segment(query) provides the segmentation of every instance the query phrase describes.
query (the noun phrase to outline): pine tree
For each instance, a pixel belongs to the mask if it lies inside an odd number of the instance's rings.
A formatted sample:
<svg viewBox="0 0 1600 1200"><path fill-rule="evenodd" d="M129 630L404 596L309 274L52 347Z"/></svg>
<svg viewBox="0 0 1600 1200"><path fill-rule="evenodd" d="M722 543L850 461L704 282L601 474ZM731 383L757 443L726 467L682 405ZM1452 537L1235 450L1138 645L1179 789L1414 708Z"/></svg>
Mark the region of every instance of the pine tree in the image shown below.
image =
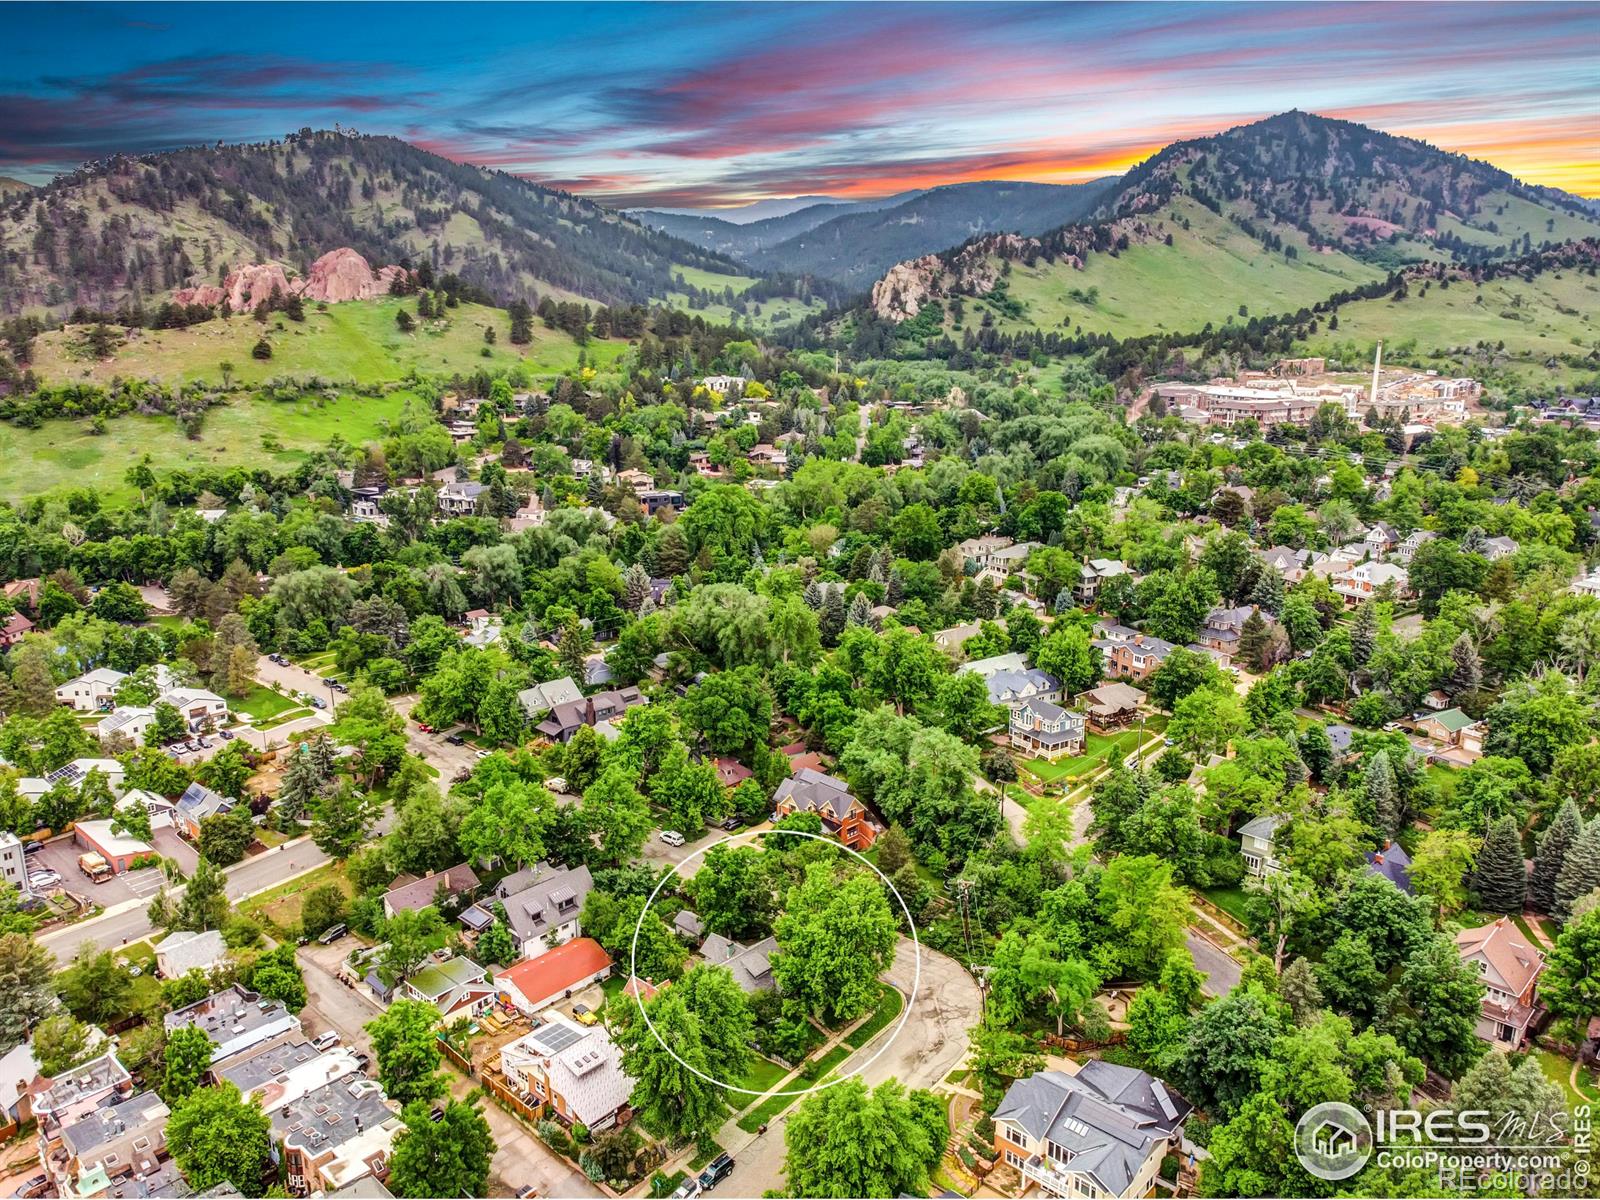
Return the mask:
<svg viewBox="0 0 1600 1200"><path fill-rule="evenodd" d="M1495 822L1490 828L1478 856L1473 885L1485 909L1507 913L1521 913L1526 899L1527 874L1516 820L1508 815Z"/></svg>
<svg viewBox="0 0 1600 1200"><path fill-rule="evenodd" d="M820 612L825 602L824 590L817 581L813 580L805 586L802 598L807 607L814 612Z"/></svg>
<svg viewBox="0 0 1600 1200"><path fill-rule="evenodd" d="M1279 979L1279 994L1289 1005L1296 1024L1308 1024L1315 1020L1324 1007L1324 998L1309 960L1303 957L1295 959L1283 972Z"/></svg>
<svg viewBox="0 0 1600 1200"><path fill-rule="evenodd" d="M630 565L624 575L624 605L628 610L637 612L645 601L651 596L650 576L638 562Z"/></svg>
<svg viewBox="0 0 1600 1200"><path fill-rule="evenodd" d="M872 622L872 603L865 593L858 592L849 605L846 620L848 626L857 627L870 626Z"/></svg>
<svg viewBox="0 0 1600 1200"><path fill-rule="evenodd" d="M1530 882L1530 901L1539 912L1550 913L1554 910L1557 881L1569 849L1581 831L1583 822L1576 804L1569 798L1561 807L1540 839Z"/></svg>
<svg viewBox="0 0 1600 1200"><path fill-rule="evenodd" d="M1367 763L1364 779L1365 794L1375 824L1382 835L1391 838L1397 833L1400 822L1399 801L1397 785L1387 750L1378 750Z"/></svg>
<svg viewBox="0 0 1600 1200"><path fill-rule="evenodd" d="M1262 659L1268 643L1268 626L1259 611L1252 611L1240 630L1239 651L1241 659L1250 666L1251 670L1259 673L1262 669Z"/></svg>
<svg viewBox="0 0 1600 1200"><path fill-rule="evenodd" d="M824 639L830 642L836 642L846 625L847 614L843 599L843 589L839 586L827 587L819 624Z"/></svg>
<svg viewBox="0 0 1600 1200"><path fill-rule="evenodd" d="M1574 902L1600 887L1600 817L1587 823L1570 845L1557 878L1555 893L1554 914L1564 919L1571 911Z"/></svg>
<svg viewBox="0 0 1600 1200"><path fill-rule="evenodd" d="M1350 635L1354 662L1359 666L1364 666L1371 658L1376 646L1378 626L1375 604L1369 600L1358 606L1351 628Z"/></svg>
<svg viewBox="0 0 1600 1200"><path fill-rule="evenodd" d="M1265 612L1276 615L1281 611L1285 598L1285 594L1282 577L1274 570L1267 569L1260 571L1249 595L1249 602Z"/></svg>
<svg viewBox="0 0 1600 1200"><path fill-rule="evenodd" d="M1476 647L1469 633L1463 631L1451 647L1452 666L1449 680L1451 696L1456 697L1477 691L1482 681L1481 661Z"/></svg>

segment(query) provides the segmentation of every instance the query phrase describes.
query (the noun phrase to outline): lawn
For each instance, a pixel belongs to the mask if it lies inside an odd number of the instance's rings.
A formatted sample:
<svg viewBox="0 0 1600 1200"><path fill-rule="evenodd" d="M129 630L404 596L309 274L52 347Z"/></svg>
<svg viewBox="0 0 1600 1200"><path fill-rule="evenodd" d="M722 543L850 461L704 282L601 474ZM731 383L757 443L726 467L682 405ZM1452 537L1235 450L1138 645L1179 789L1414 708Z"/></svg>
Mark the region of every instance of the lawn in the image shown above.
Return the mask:
<svg viewBox="0 0 1600 1200"><path fill-rule="evenodd" d="M262 686L257 686L247 695L240 699L230 700L230 706L236 711L247 713L258 723L263 722L303 706L272 689Z"/></svg>
<svg viewBox="0 0 1600 1200"><path fill-rule="evenodd" d="M614 360L627 345L620 341L593 341L581 348L568 334L535 323L530 344L519 348L509 341L509 319L503 311L469 303L450 310L445 318L422 321L413 333L400 333L395 316L402 307L415 316L415 301L383 299L308 307L306 321L298 323L276 314L264 325L244 317L212 321L182 330L142 330L106 361L82 361L71 349L78 335L72 330L47 332L35 340L35 371L48 382L109 382L114 376L222 384L221 362L231 362L230 381L250 385L274 379L326 379L338 384L368 385L404 379L414 370L424 374L470 373L480 369L503 371L521 362L536 374L562 373L575 367L583 350L589 363L602 366ZM264 334L273 348L271 359L254 359L251 349ZM496 343L489 347L483 339L486 327L496 330Z"/></svg>
<svg viewBox="0 0 1600 1200"><path fill-rule="evenodd" d="M238 906L240 912L281 933L285 933L299 922L303 897L311 891L328 884L338 886L349 896L353 891L345 876L343 863L329 862L309 873L241 902Z"/></svg>
<svg viewBox="0 0 1600 1200"><path fill-rule="evenodd" d="M756 1054L750 1069L739 1083L744 1088L764 1094L779 1084L790 1072L789 1068ZM729 1100L737 1106L740 1102L741 1093L732 1093ZM745 1096L744 1101L752 1104L758 1097Z"/></svg>
<svg viewBox="0 0 1600 1200"><path fill-rule="evenodd" d="M1535 1047L1529 1052L1536 1058L1547 1077L1559 1085L1568 1106L1591 1105L1600 1101L1600 1089L1595 1086L1592 1069L1579 1072L1580 1090L1573 1090L1570 1081L1572 1061L1542 1047Z"/></svg>
<svg viewBox="0 0 1600 1200"><path fill-rule="evenodd" d="M1219 909L1233 917L1243 925L1249 926L1247 903L1250 894L1241 887L1217 887L1196 890Z"/></svg>
<svg viewBox="0 0 1600 1200"><path fill-rule="evenodd" d="M819 1059L807 1063L796 1080L792 1081L785 1091L797 1092L803 1087L821 1080L851 1054L854 1048L841 1043ZM737 1123L740 1129L753 1134L764 1124L769 1124L775 1117L793 1104L799 1096L780 1094L769 1097L740 1117Z"/></svg>
<svg viewBox="0 0 1600 1200"><path fill-rule="evenodd" d="M1050 762L1040 757L1017 764L1021 768L1045 783L1050 783L1079 778L1125 757L1137 748L1143 736L1161 731L1148 721L1144 735L1136 728L1123 731L1113 737L1091 733L1086 735L1084 753ZM1153 750L1148 757L1156 757Z"/></svg>

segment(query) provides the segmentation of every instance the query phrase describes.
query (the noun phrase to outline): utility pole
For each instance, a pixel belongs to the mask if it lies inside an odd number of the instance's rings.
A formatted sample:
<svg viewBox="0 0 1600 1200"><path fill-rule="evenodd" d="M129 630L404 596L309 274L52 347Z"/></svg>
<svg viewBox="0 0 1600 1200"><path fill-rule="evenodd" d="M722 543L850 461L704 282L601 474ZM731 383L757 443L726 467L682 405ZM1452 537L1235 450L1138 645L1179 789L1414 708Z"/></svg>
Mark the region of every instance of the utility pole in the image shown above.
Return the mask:
<svg viewBox="0 0 1600 1200"><path fill-rule="evenodd" d="M955 884L962 917L964 942L969 963L972 959L969 918L970 896L971 881L963 877L957 880Z"/></svg>

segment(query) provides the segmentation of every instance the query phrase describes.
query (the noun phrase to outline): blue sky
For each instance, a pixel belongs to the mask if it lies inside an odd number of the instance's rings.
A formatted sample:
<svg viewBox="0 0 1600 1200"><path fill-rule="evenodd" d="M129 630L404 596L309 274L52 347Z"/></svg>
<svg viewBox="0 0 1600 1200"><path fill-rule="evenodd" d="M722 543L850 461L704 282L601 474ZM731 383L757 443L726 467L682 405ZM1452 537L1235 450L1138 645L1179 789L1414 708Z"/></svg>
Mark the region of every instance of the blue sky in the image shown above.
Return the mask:
<svg viewBox="0 0 1600 1200"><path fill-rule="evenodd" d="M863 196L986 177L1070 182L1120 171L1167 143L1296 108L1345 117L1487 159L1529 180L1600 196L1600 6L1592 4L850 5L453 5L379 4L7 5L0 55L0 172L36 182L93 157L214 141L263 140L306 125L395 134L455 158L502 168L615 203L720 204L813 192Z"/></svg>

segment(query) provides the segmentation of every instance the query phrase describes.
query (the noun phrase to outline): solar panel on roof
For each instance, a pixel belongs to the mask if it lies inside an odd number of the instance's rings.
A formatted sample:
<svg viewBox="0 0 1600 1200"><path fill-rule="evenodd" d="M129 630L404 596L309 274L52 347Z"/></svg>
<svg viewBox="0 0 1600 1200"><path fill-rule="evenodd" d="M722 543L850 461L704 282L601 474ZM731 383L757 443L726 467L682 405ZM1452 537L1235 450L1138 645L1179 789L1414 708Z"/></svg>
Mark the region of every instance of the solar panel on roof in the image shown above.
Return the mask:
<svg viewBox="0 0 1600 1200"><path fill-rule="evenodd" d="M1170 1121L1177 1119L1178 1113L1162 1081L1152 1080L1152 1091L1166 1119Z"/></svg>
<svg viewBox="0 0 1600 1200"><path fill-rule="evenodd" d="M538 1043L550 1053L557 1053L581 1040L583 1035L563 1024L552 1024L537 1032Z"/></svg>

